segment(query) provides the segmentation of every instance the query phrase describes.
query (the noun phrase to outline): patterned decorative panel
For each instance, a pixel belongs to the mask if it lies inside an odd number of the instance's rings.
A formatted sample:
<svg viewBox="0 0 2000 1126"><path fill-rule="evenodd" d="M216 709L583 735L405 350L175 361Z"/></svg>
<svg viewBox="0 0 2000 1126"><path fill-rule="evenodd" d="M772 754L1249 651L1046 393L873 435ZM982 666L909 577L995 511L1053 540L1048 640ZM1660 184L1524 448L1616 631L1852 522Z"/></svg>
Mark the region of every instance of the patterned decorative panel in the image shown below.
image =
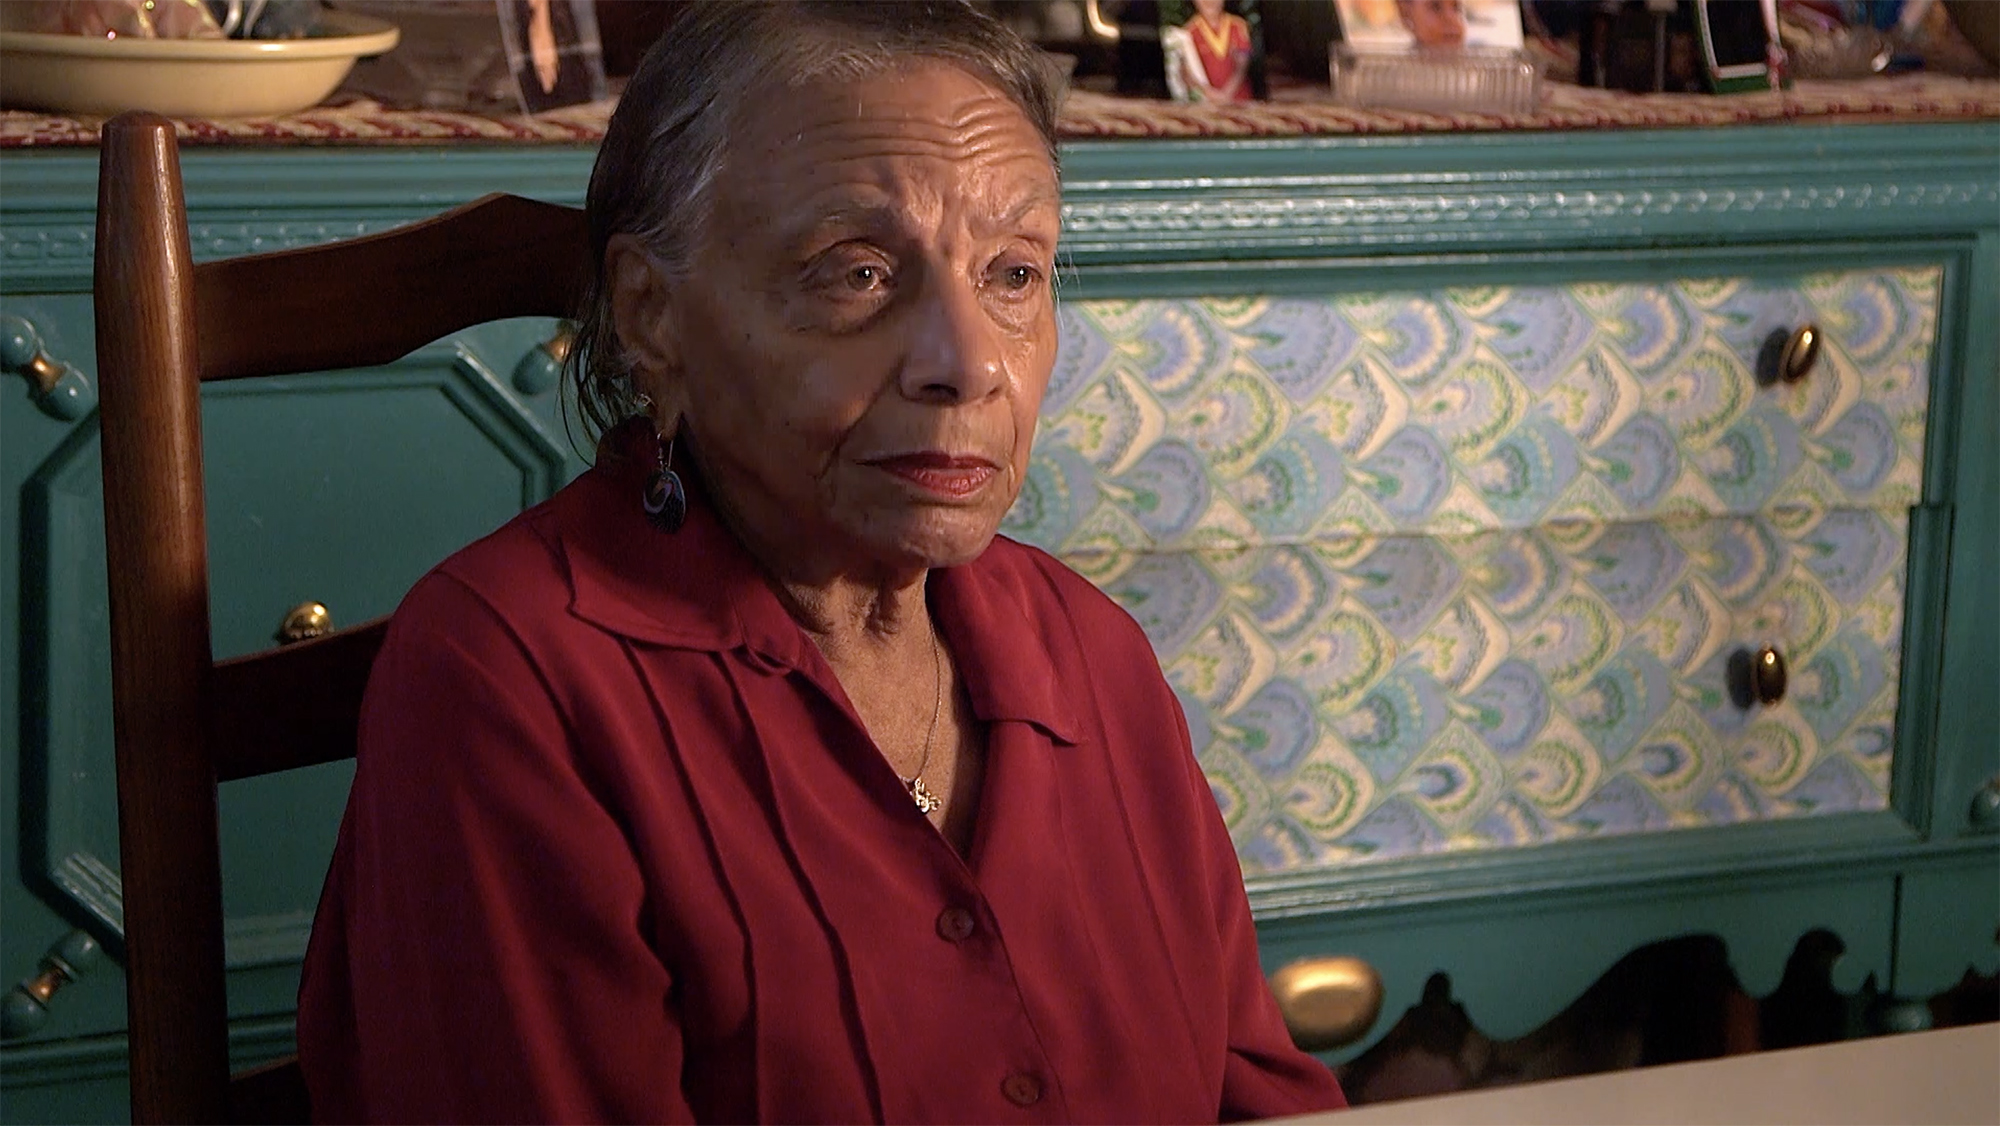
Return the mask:
<svg viewBox="0 0 2000 1126"><path fill-rule="evenodd" d="M1884 808L1893 751L1908 507L1918 502L1940 270L1914 267L1807 276L1783 285L1734 280L1444 290L1307 299L1243 298L1075 302L1063 308L1063 342L1029 479L1003 530L1055 552L1134 612L1158 650L1249 873L1669 828ZM1771 333L1811 320L1824 331L1820 363L1802 384L1760 386L1755 360ZM1769 643L1791 663L1791 689L1778 704L1741 706L1730 695L1730 659Z"/></svg>

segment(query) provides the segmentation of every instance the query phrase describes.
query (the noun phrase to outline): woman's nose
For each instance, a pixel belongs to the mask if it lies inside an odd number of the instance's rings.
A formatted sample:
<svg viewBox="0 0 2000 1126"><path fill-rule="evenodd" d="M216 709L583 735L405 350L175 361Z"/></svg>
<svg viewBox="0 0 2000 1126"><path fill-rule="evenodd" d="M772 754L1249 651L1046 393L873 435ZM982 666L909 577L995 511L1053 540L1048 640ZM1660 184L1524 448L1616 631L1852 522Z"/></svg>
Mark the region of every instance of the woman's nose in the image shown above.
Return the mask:
<svg viewBox="0 0 2000 1126"><path fill-rule="evenodd" d="M977 285L966 279L954 278L936 283L914 316L912 344L902 372L901 389L906 396L919 401L972 402L994 394L1006 385L1007 373L1001 332L983 306Z"/></svg>

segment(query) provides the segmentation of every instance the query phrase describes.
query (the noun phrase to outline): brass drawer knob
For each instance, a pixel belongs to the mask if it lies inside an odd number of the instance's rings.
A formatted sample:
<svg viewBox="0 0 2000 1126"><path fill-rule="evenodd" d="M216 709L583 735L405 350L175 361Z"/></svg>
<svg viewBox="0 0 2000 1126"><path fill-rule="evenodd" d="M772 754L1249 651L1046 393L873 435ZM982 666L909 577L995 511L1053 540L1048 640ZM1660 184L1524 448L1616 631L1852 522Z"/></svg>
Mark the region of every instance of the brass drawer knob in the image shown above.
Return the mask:
<svg viewBox="0 0 2000 1126"><path fill-rule="evenodd" d="M1270 977L1270 986L1295 1044L1305 1051L1327 1051L1359 1041L1372 1027L1381 1013L1385 990L1379 973L1367 962L1352 955L1301 959L1279 969Z"/></svg>
<svg viewBox="0 0 2000 1126"><path fill-rule="evenodd" d="M72 930L44 952L35 973L19 982L0 1002L0 1039L11 1040L30 1035L43 1027L48 1017L48 1007L57 992L89 971L104 960L101 948L91 935L81 930Z"/></svg>
<svg viewBox="0 0 2000 1126"><path fill-rule="evenodd" d="M1987 781L1975 794L1969 813L1969 820L1974 829L1984 832L2000 831L2000 775ZM1996 942L2000 944L2000 931L1996 931Z"/></svg>
<svg viewBox="0 0 2000 1126"><path fill-rule="evenodd" d="M1755 651L1739 648L1730 655L1725 672L1728 694L1737 708L1747 709L1756 704L1772 705L1782 700L1787 687L1787 667L1783 654L1774 647L1767 645Z"/></svg>
<svg viewBox="0 0 2000 1126"><path fill-rule="evenodd" d="M1780 355L1779 368L1780 379L1788 383L1796 383L1802 381L1812 369L1819 355L1821 344L1821 334L1815 325L1806 324L1793 331Z"/></svg>
<svg viewBox="0 0 2000 1126"><path fill-rule="evenodd" d="M1751 676L1753 692L1758 702L1768 705L1776 704L1784 698L1787 682L1787 668L1781 653L1773 647L1765 646L1754 655Z"/></svg>
<svg viewBox="0 0 2000 1126"><path fill-rule="evenodd" d="M287 645L323 636L332 631L334 627L329 609L322 603L315 601L307 601L296 606L287 613L280 625L276 635L279 645Z"/></svg>
<svg viewBox="0 0 2000 1126"><path fill-rule="evenodd" d="M1808 323L1791 330L1779 329L1770 334L1760 352L1757 373L1760 382L1767 385L1779 382L1795 384L1804 380L1817 362L1821 350L1822 334L1816 325Z"/></svg>
<svg viewBox="0 0 2000 1126"><path fill-rule="evenodd" d="M33 324L24 318L12 315L0 315L0 367L29 379L34 386L31 396L39 411L63 421L74 421L89 413L96 405L96 393L83 372L71 364L54 360L48 354Z"/></svg>
<svg viewBox="0 0 2000 1126"><path fill-rule="evenodd" d="M515 367L512 374L512 384L518 392L528 395L540 395L554 388L560 380L563 367L574 344L575 328L568 322L560 322L550 339L529 349Z"/></svg>

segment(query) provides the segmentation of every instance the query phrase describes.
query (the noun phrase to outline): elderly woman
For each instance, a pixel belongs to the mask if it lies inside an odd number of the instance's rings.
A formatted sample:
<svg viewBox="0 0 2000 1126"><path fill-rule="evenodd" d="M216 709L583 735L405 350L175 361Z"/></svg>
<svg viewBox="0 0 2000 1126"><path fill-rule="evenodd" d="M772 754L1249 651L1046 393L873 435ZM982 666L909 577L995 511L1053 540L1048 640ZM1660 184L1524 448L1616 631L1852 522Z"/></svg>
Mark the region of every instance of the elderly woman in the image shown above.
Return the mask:
<svg viewBox="0 0 2000 1126"><path fill-rule="evenodd" d="M627 89L592 176L588 206L602 277L584 332L592 360L583 401L612 428L593 471L425 577L399 610L369 686L355 786L305 968L298 1037L316 1114L332 1120L1208 1121L1341 1106L1328 1070L1293 1047L1264 983L1233 849L1146 638L1122 610L1048 556L994 535L1020 486L1057 343L1052 288L1059 221L1053 102L1031 50L959 4L757 3L701 6L670 28Z"/></svg>

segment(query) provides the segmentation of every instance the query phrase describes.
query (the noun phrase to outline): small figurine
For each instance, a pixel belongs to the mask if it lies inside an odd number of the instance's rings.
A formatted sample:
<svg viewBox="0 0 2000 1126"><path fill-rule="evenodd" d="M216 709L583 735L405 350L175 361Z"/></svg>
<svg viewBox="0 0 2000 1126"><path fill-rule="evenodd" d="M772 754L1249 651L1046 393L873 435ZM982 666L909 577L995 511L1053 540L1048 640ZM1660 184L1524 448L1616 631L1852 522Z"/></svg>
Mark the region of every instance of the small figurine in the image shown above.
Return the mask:
<svg viewBox="0 0 2000 1126"><path fill-rule="evenodd" d="M1233 10L1222 0L1192 0L1192 16L1181 21L1174 17L1186 14L1187 4L1162 3L1160 37L1168 87L1175 100L1190 102L1225 102L1250 101L1261 94L1259 42L1249 17Z"/></svg>

